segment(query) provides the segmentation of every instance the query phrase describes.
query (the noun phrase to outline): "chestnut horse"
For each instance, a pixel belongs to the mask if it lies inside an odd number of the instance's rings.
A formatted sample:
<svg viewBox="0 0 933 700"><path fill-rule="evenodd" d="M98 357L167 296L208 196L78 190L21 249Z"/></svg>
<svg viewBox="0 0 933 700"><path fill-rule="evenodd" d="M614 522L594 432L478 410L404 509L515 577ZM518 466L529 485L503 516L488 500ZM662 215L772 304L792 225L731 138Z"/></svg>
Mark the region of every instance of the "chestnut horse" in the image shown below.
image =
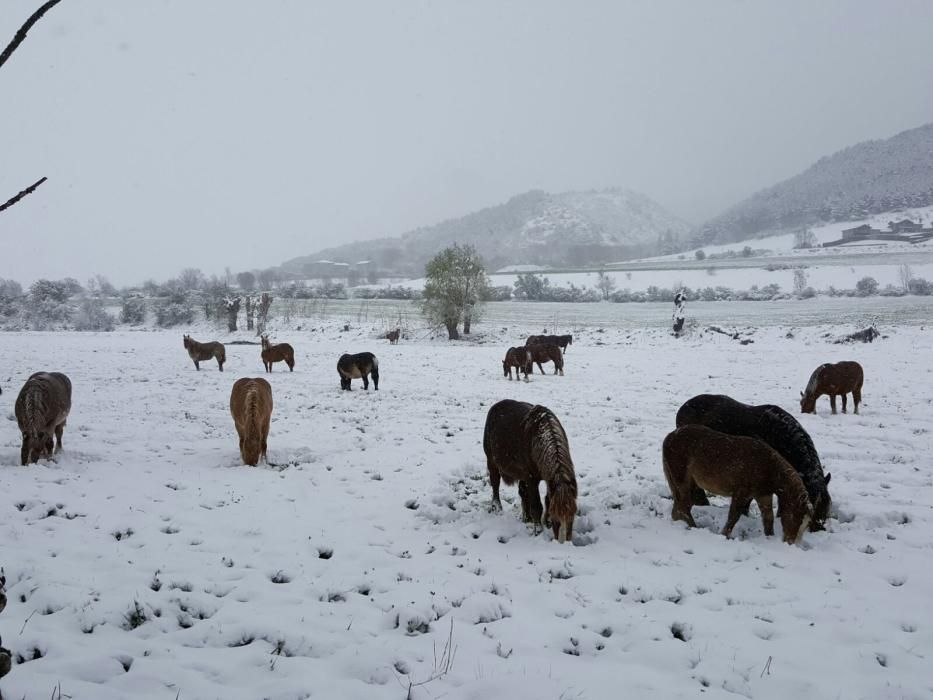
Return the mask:
<svg viewBox="0 0 933 700"><path fill-rule="evenodd" d="M341 386L343 390L351 391L351 380L361 378L363 382L364 390L368 390L369 382L368 376L372 378L374 389L378 392L379 374L378 360L375 355L369 352L354 354L344 354L339 358L337 366Z"/></svg>
<svg viewBox="0 0 933 700"><path fill-rule="evenodd" d="M395 330L386 333L385 338L389 340L391 344L397 344L399 340L400 336L400 328L396 328Z"/></svg>
<svg viewBox="0 0 933 700"><path fill-rule="evenodd" d="M262 347L261 354L261 358L267 372L271 372L273 363L281 361L285 362L291 372L294 367L294 351L291 345L287 343L271 345L267 335L261 335L261 342Z"/></svg>
<svg viewBox="0 0 933 700"><path fill-rule="evenodd" d="M555 537L561 544L572 538L573 521L576 513L577 484L567 436L558 418L548 409L542 406L507 399L498 402L489 409L485 425L483 444L492 491L492 505L494 510L503 510L499 495L500 477L508 485L519 482L518 490L521 500L523 521L546 527L550 522ZM538 487L543 479L547 485L545 504L542 508Z"/></svg>
<svg viewBox="0 0 933 700"><path fill-rule="evenodd" d="M182 337L184 346L194 363L197 371L199 368L199 362L208 360L212 358L216 358L219 369L222 373L225 360L225 348L223 344L215 341L204 343L199 343L186 334Z"/></svg>
<svg viewBox="0 0 933 700"><path fill-rule="evenodd" d="M22 435L21 462L23 466L51 456L62 449L63 430L66 425L71 406L72 386L68 376L58 372L39 372L30 376L22 388L15 402L15 414L18 426Z"/></svg>
<svg viewBox="0 0 933 700"><path fill-rule="evenodd" d="M766 443L753 438L724 434L701 425L688 425L677 429L665 437L662 448L663 469L673 497L672 520L685 520L690 527L697 526L691 514L694 492L697 486L716 494L732 497L729 513L722 534L729 538L742 512L743 506L752 499L756 500L760 508L765 535L774 535L774 516L771 496L776 493L778 500L778 513L782 523L784 543L798 543L809 525L813 511L801 478L790 464Z"/></svg>
<svg viewBox="0 0 933 700"><path fill-rule="evenodd" d="M800 407L802 413L816 413L815 402L821 395L829 395L831 404L832 414L836 414L836 395L842 395L842 412L847 413L847 393L853 393L854 413L858 414L858 408L861 401L861 393L864 377L863 369L859 363L852 361L844 361L834 364L824 364L820 366L812 373L805 391L801 393Z"/></svg>
<svg viewBox="0 0 933 700"><path fill-rule="evenodd" d="M554 374L560 374L562 377L564 373L563 369L564 365L562 353L558 345L552 343L542 344L526 345L525 348L531 356L531 360L528 362L527 373L533 373L533 363L538 365L541 374L545 373L542 366L542 363L553 361L555 367Z"/></svg>
<svg viewBox="0 0 933 700"><path fill-rule="evenodd" d="M751 437L765 442L793 466L802 479L814 509L814 514L810 524L811 531L822 530L830 512L831 500L827 487L832 475L825 474L818 454L811 438L800 424L790 413L774 405L748 405L723 395L704 394L693 397L682 405L676 416L676 427L692 424L703 425L722 433ZM694 505L709 505L704 492L700 491L694 499ZM749 513L745 504L743 515Z"/></svg>
<svg viewBox="0 0 933 700"><path fill-rule="evenodd" d="M504 373L511 381L512 377L512 368L515 367L516 381L519 377L519 372L524 373L524 381L528 381L529 368L534 369L531 365L532 359L531 353L524 347L510 347L507 351L505 358L502 363Z"/></svg>
<svg viewBox="0 0 933 700"><path fill-rule="evenodd" d="M239 438L240 454L245 465L256 466L261 459L266 458L268 436L273 406L272 392L269 382L262 378L241 378L233 384L230 401L230 409Z"/></svg>

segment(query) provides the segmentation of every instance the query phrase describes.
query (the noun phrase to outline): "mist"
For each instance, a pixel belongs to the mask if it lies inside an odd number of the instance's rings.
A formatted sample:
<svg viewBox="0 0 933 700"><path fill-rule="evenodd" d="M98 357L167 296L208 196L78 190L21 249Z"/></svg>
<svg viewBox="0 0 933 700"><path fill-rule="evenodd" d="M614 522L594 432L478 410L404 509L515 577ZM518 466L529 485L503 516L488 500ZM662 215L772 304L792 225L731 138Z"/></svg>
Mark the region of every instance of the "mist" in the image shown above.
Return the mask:
<svg viewBox="0 0 933 700"><path fill-rule="evenodd" d="M0 110L0 200L45 176L50 180L0 217L0 276L22 281L102 273L119 285L175 275L182 267L199 267L209 274L266 267L331 245L392 235L495 204L533 188L558 191L619 186L643 192L694 225L845 146L920 125L933 119L932 4L925 2L656 2L455 2L313 4L296 1L236 3L213 0L131 3L114 0L65 0L32 29L26 41L0 72L3 106ZM0 15L0 40L7 41L39 1L7 0Z"/></svg>

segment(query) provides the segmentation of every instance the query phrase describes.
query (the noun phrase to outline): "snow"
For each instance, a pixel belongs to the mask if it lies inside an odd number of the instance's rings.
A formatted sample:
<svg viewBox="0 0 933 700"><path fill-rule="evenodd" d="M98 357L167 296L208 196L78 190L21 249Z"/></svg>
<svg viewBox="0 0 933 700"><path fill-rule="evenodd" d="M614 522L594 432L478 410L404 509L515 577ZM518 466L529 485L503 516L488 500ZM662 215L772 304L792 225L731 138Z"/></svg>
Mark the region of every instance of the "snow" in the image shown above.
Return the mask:
<svg viewBox="0 0 933 700"><path fill-rule="evenodd" d="M540 327L485 325L481 342L404 341L396 346L374 339L384 329L365 325L344 333L336 319L302 331L280 328L273 340L296 346L296 369L271 374L275 403L269 443L270 467L242 467L228 405L231 384L240 376L262 376L258 346L228 345L226 371L195 370L181 345L182 331L0 335L2 405L0 560L7 574L9 603L0 620L3 645L26 658L0 684L6 698L47 698L57 686L74 700L126 698L406 698L429 698L614 698L623 683L630 697L928 698L933 690L927 662L933 646L929 593L933 515L933 371L917 359L931 356L933 334L920 317L902 326L881 325L885 337L865 346L829 343L855 326L812 323L812 303L786 304L785 324L747 329L755 343L746 346L690 323L700 305L687 305L688 334L677 341L660 327L552 327L551 332L574 332L563 377L535 374L529 383L507 381L500 372L503 351ZM816 415L800 416L832 477L834 517L827 532L807 534L801 548L764 536L756 513L739 521L733 541L719 536L729 501L693 510L700 526L692 531L670 520L670 501L660 465L660 444L681 402L700 392L722 392L748 402L774 402L798 415L797 393L818 363L858 359L867 374L861 415L831 415L824 397ZM492 513L481 438L488 406L506 396L544 404L556 411L569 436L581 492L573 545L558 545L548 533L533 535L519 520L516 488L503 486L504 514ZM54 462L18 467L19 435L12 414L16 392L31 371L64 370L74 382L74 402L61 453ZM380 357L380 391L339 391L335 363L341 352L365 350ZM137 602L145 620L134 629L127 623ZM733 304L712 306L726 319Z"/></svg>

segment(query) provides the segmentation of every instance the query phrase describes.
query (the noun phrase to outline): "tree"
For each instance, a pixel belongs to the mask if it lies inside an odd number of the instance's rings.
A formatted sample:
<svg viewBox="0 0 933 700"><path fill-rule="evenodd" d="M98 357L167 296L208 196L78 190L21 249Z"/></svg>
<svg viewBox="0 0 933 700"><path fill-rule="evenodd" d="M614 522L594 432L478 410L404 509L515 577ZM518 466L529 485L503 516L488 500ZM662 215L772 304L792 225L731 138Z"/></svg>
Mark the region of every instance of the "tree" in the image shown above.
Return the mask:
<svg viewBox="0 0 933 700"><path fill-rule="evenodd" d="M11 41L0 55L0 67L2 67L25 39L28 32L48 10L58 4L62 0L48 0L31 15L16 33ZM48 179L43 177L0 205L0 213L12 206L31 193Z"/></svg>
<svg viewBox="0 0 933 700"><path fill-rule="evenodd" d="M237 274L236 276L239 287L245 291L250 291L255 288L256 276L251 272L245 271Z"/></svg>
<svg viewBox="0 0 933 700"><path fill-rule="evenodd" d="M198 290L204 287L206 282L204 274L200 269L194 268L186 268L178 275L178 281L182 289L190 291L194 290Z"/></svg>
<svg viewBox="0 0 933 700"><path fill-rule="evenodd" d="M794 232L795 240L794 249L806 249L816 247L816 237L810 229L806 227L803 227Z"/></svg>
<svg viewBox="0 0 933 700"><path fill-rule="evenodd" d="M264 290L272 290L276 284L280 279L280 273L274 268L268 268L258 273L258 280L260 287Z"/></svg>
<svg viewBox="0 0 933 700"><path fill-rule="evenodd" d="M797 296L802 296L806 289L807 288L808 276L805 270L801 268L794 269L794 291Z"/></svg>
<svg viewBox="0 0 933 700"><path fill-rule="evenodd" d="M699 261L705 260L706 258L706 254L704 250L700 249L695 252L695 259Z"/></svg>
<svg viewBox="0 0 933 700"><path fill-rule="evenodd" d="M426 282L423 294L422 312L432 323L443 324L448 332L449 340L460 338L458 327L462 320L465 334L470 334L472 321L477 317L482 307L482 301L489 286L489 280L482 261L473 246L455 244L438 253L425 267Z"/></svg>
<svg viewBox="0 0 933 700"><path fill-rule="evenodd" d="M603 271L599 271L596 287L602 294L602 299L608 301L612 292L615 290L616 285L615 280Z"/></svg>
<svg viewBox="0 0 933 700"><path fill-rule="evenodd" d="M519 274L514 284L516 291L516 297L531 300L542 300L547 294L550 285L549 280L533 273Z"/></svg>
<svg viewBox="0 0 933 700"><path fill-rule="evenodd" d="M856 284L856 290L859 296L870 296L876 294L878 289L878 283L874 278L867 276L860 279Z"/></svg>

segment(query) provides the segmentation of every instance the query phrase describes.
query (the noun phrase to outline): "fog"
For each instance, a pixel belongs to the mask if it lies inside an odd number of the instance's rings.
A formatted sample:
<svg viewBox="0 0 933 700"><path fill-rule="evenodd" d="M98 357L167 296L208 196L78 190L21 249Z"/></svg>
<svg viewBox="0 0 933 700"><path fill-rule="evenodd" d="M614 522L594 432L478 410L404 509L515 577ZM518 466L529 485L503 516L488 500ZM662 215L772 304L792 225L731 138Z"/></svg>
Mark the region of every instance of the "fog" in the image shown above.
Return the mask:
<svg viewBox="0 0 933 700"><path fill-rule="evenodd" d="M933 120L933 3L925 2L618 2L340 2L205 0L65 0L39 22L0 73L0 201L45 175L49 182L0 216L0 276L22 280L104 273L117 285L167 277L190 265L212 273L264 267L341 242L394 235L497 203L533 188L557 191L621 186L643 192L696 225L753 192L798 172L822 156L868 138L883 138ZM0 14L0 42L4 46L41 0L4 0Z"/></svg>

